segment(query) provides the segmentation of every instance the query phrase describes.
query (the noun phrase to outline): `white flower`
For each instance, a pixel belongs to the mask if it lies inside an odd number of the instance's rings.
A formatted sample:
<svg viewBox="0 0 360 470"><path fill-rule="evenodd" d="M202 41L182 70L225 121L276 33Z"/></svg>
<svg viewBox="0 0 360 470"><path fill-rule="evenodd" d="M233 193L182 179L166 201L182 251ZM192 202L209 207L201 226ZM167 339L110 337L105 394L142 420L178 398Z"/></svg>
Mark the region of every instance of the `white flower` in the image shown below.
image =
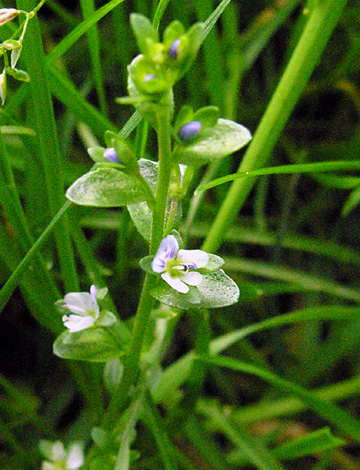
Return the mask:
<svg viewBox="0 0 360 470"><path fill-rule="evenodd" d="M176 238L172 235L168 235L161 242L158 250L152 262L152 270L156 273L161 273L162 279L170 285L174 289L181 293L185 293L189 292L189 286L198 286L202 280L202 275L195 270L206 266L209 260L209 255L205 252L201 250L186 250L180 249Z"/></svg>
<svg viewBox="0 0 360 470"><path fill-rule="evenodd" d="M65 451L63 443L60 441L56 441L52 443L49 441L42 441L46 447L46 452L44 452L45 456L49 459L42 462L42 470L76 470L80 468L84 463L83 445L80 442L72 443L67 451Z"/></svg>
<svg viewBox="0 0 360 470"><path fill-rule="evenodd" d="M63 304L61 305L62 309L68 310L67 314L63 315L62 320L66 328L68 328L71 333L77 332L90 327L94 324L95 320L99 317L100 311L96 298L97 289L93 284L90 289L90 293L84 292L77 292L69 293L65 295Z"/></svg>

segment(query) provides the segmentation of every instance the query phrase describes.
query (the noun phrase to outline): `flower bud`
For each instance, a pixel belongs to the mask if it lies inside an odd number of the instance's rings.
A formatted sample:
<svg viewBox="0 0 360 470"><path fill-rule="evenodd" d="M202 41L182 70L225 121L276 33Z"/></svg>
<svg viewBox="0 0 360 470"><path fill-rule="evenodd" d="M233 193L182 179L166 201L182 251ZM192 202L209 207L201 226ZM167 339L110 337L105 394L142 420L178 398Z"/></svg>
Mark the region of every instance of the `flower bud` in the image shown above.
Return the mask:
<svg viewBox="0 0 360 470"><path fill-rule="evenodd" d="M181 141L186 142L194 140L198 135L201 129L202 125L200 121L192 121L183 125L178 131L178 136Z"/></svg>
<svg viewBox="0 0 360 470"><path fill-rule="evenodd" d="M110 148L106 148L103 153L104 158L109 161L109 163L121 164L121 162L114 148L112 147L108 147Z"/></svg>
<svg viewBox="0 0 360 470"><path fill-rule="evenodd" d="M178 57L179 47L181 40L179 39L177 39L173 41L169 48L168 53L169 57L173 59L177 59Z"/></svg>
<svg viewBox="0 0 360 470"><path fill-rule="evenodd" d="M19 10L11 8L1 8L0 11L0 27L11 21L16 17L17 17L20 12Z"/></svg>

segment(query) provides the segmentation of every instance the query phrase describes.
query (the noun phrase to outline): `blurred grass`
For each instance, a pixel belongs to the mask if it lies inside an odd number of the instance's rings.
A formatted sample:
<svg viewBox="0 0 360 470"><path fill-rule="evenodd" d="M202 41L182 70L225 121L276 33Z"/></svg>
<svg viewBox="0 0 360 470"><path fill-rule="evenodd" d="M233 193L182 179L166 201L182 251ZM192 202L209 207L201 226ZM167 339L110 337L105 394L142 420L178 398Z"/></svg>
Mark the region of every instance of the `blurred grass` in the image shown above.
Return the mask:
<svg viewBox="0 0 360 470"><path fill-rule="evenodd" d="M302 436L332 423L334 435L346 439L350 446L329 454L327 469L348 469L359 467L358 446L346 437L349 432L358 442L359 338L358 312L360 271L359 181L356 172L346 174L301 174L294 185L286 175L269 175L256 185L226 238L220 254L227 258L226 269L233 275L243 292L239 305L209 313L214 343L219 344L248 325L275 320L283 327L260 330L251 338L240 337L227 349L228 357L206 359L224 367L209 370L199 405L183 428L170 433L166 420L147 396L143 430L133 445L142 455L133 468L248 469L247 459L233 459L240 448L252 462L252 468L317 468L319 456L279 462L273 451L297 428ZM96 138L102 146L104 131L121 129L132 114L132 109L115 104L114 97L126 95L126 66L137 52L128 22L130 12L137 11L153 17L158 2L141 1L77 2L72 4L51 0L39 12L39 26L31 19L19 65L30 73L31 83L22 85L9 79L9 95L0 115L2 126L25 126L35 135L7 134L0 135L1 169L0 277L2 286L64 203L64 188L91 167L80 123L86 124L91 138ZM39 468L38 440L43 439L89 439L91 427L98 422L107 396L101 384L102 369L67 363L52 356L52 333L62 328L53 303L67 291L88 290L90 283L109 286L108 308L127 321L135 312L141 278L136 264L147 248L123 211L72 207L28 265L15 292L2 312L0 397L1 425L0 469L14 470ZM223 116L238 121L255 131L307 20L303 8L312 9L313 1L231 1L206 40L199 57L187 76L175 89L177 104L219 105ZM358 159L360 112L360 5L350 0L320 61L271 156L271 166ZM182 356L196 346L191 319L183 315L164 360L161 395L166 413L173 415L192 366ZM203 194L197 201L189 232L189 247L196 248L205 238L228 189L219 186ZM176 17L187 25L207 18L219 2L207 0L192 2L171 0L159 28ZM241 160L241 152L199 174L193 188L202 180L234 172ZM151 129L144 151L147 158L155 156L155 137ZM19 0L17 6L29 10L36 4L29 0ZM1 41L11 35L10 24L0 30ZM296 323L286 322L286 316L303 312ZM273 379L265 386L255 375ZM242 427L260 419L263 426ZM190 203L190 199L184 202L184 214ZM278 347L284 357L279 362Z"/></svg>

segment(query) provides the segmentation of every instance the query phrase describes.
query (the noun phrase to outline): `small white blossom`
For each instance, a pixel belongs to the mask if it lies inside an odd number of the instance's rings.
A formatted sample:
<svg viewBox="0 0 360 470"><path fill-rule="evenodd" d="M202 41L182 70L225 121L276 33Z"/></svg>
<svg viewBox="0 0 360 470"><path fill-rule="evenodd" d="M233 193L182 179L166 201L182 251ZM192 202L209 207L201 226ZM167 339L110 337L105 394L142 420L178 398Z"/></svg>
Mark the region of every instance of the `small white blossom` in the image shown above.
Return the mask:
<svg viewBox="0 0 360 470"><path fill-rule="evenodd" d="M97 289L93 284L90 289L90 293L84 292L77 292L69 293L65 295L63 304L61 305L62 309L68 310L67 314L63 315L62 320L66 328L68 328L71 333L77 332L90 327L94 324L95 320L99 317L100 311L96 298Z"/></svg>
<svg viewBox="0 0 360 470"><path fill-rule="evenodd" d="M47 450L43 452L48 460L42 461L42 470L76 470L83 466L84 460L83 446L81 442L72 443L66 451L62 442L60 441L56 441L52 443L49 441L42 441L43 447Z"/></svg>
<svg viewBox="0 0 360 470"><path fill-rule="evenodd" d="M186 250L180 249L176 238L172 235L167 235L161 242L158 250L152 262L152 270L156 273L160 273L163 280L169 284L172 288L181 293L185 293L189 292L189 286L198 286L202 280L202 274L195 270L205 267L209 260L209 255L205 252L201 250Z"/></svg>

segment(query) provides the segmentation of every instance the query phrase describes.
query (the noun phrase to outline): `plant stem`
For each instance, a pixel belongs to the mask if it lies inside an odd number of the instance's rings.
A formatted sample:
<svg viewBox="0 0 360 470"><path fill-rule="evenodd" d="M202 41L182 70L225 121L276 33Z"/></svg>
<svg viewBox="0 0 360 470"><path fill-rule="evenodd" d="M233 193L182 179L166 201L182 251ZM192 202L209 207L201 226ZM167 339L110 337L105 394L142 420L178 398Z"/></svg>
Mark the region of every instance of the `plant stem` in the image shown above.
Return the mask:
<svg viewBox="0 0 360 470"><path fill-rule="evenodd" d="M129 394L132 388L135 384L139 374L141 353L144 339L149 321L154 300L150 293L156 284L156 277L150 274L146 274L137 312L135 317L130 346L124 365L124 374L118 394L114 396L104 420L104 425L109 429L115 424L118 417L128 399ZM150 249L151 254L155 253L164 234L166 207L171 166L170 114L167 106L158 110L158 136L159 158L159 169L156 196L156 205L153 212L153 218Z"/></svg>
<svg viewBox="0 0 360 470"><path fill-rule="evenodd" d="M259 168L265 165L286 123L313 71L339 19L347 0L321 0L314 3L313 9L301 37L278 86L262 119L251 143L237 171L248 171ZM213 252L218 248L228 229L232 224L238 212L242 207L255 182L256 178L242 178L233 183L220 209L202 248L206 251Z"/></svg>
<svg viewBox="0 0 360 470"><path fill-rule="evenodd" d="M150 246L150 254L155 254L162 239L164 234L164 230L167 198L172 165L171 152L170 121L169 108L166 106L158 112L158 146L159 150L158 179L156 191L156 206L153 212L152 232Z"/></svg>

